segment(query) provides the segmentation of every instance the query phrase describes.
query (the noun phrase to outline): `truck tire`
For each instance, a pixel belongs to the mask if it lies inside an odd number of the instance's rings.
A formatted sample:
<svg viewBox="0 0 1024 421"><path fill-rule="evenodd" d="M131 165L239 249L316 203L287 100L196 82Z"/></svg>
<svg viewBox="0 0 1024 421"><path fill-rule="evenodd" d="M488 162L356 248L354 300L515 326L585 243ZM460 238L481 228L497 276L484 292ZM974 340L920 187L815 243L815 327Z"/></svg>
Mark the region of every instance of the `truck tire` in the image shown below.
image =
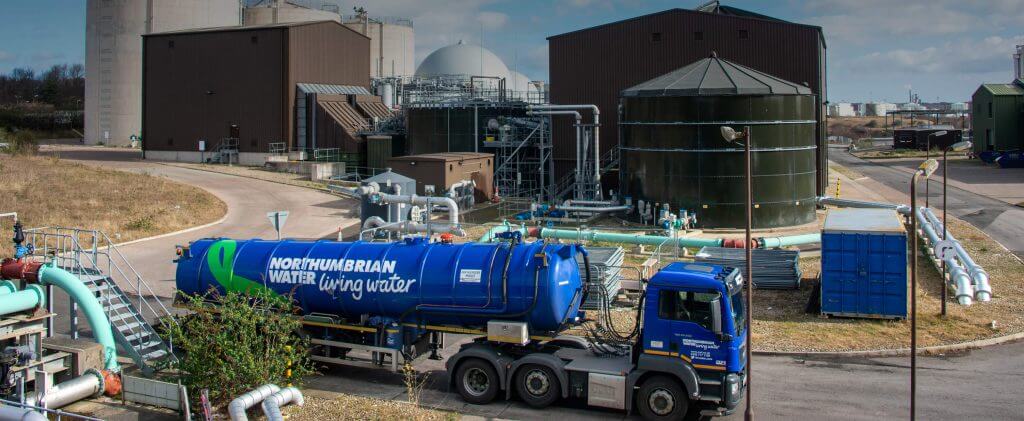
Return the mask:
<svg viewBox="0 0 1024 421"><path fill-rule="evenodd" d="M561 386L557 377L553 371L548 367L536 364L525 364L517 370L515 378L516 391L523 401L532 407L537 408L543 408L548 406L557 400L561 391Z"/></svg>
<svg viewBox="0 0 1024 421"><path fill-rule="evenodd" d="M684 389L674 380L666 376L659 375L647 379L640 387L637 397L637 409L645 420L682 420L688 411L690 402Z"/></svg>
<svg viewBox="0 0 1024 421"><path fill-rule="evenodd" d="M491 364L481 359L476 358L472 358L458 365L455 375L455 382L459 393L466 402L474 404L486 404L494 400L500 390L499 379L497 374Z"/></svg>

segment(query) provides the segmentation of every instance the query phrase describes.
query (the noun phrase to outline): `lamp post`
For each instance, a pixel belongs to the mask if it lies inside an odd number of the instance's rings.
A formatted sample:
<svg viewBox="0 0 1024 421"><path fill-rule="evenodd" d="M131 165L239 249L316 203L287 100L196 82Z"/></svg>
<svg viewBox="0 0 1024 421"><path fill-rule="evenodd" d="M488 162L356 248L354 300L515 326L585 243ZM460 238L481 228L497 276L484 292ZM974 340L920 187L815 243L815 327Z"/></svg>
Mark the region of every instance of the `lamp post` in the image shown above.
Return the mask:
<svg viewBox="0 0 1024 421"><path fill-rule="evenodd" d="M752 385L752 372L751 368L752 360L752 290L753 286L752 273L752 248L751 240L753 199L752 194L751 143L750 126L744 126L742 132L736 132L733 128L726 126L721 126L721 134L726 141L732 143L739 139L745 139L744 145L746 202L745 250L746 268L745 274L746 280L746 327L745 352L747 376L746 407L744 418L747 421L753 420L751 383Z"/></svg>
<svg viewBox="0 0 1024 421"><path fill-rule="evenodd" d="M947 240L947 186L948 174L947 155L949 151L961 152L972 147L972 141L962 141L953 144L943 149L943 156L942 160L943 172L943 228L942 239ZM945 317L947 314L947 289L945 277L946 277L946 268L944 259L940 259L942 267L942 275L941 316Z"/></svg>
<svg viewBox="0 0 1024 421"><path fill-rule="evenodd" d="M933 159L928 159L922 163L914 173L912 177L910 189L911 209L911 239L910 243L911 257L911 372L910 419L916 420L915 404L916 400L916 361L917 343L916 304L918 248L917 241L918 214L916 204L916 187L919 176L924 176L925 182L938 167L938 163Z"/></svg>
<svg viewBox="0 0 1024 421"><path fill-rule="evenodd" d="M945 136L948 132L945 130L941 130L929 134L926 139L926 160L931 159L930 154L931 149L930 144L933 137ZM929 207L929 202L930 194L929 183L926 179L925 184L925 207Z"/></svg>

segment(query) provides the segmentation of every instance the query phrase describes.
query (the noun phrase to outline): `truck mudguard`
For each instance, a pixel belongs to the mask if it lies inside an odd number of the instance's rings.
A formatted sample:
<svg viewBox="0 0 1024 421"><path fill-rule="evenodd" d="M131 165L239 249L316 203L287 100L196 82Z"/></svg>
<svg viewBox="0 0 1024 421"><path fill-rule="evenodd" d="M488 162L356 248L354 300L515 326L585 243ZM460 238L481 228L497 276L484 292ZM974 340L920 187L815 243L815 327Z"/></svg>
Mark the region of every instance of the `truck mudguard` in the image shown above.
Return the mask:
<svg viewBox="0 0 1024 421"><path fill-rule="evenodd" d="M564 369L565 362L559 358L551 354L541 354L529 354L513 362L509 370L508 380L505 385L506 391L506 399L511 398L512 384L516 372L523 364L536 364L550 368L555 374L560 384L562 398L568 397L568 377Z"/></svg>
<svg viewBox="0 0 1024 421"><path fill-rule="evenodd" d="M487 361L492 365L499 377L499 386L503 388L510 382L507 369L514 359L510 356L506 355L487 345L481 344L472 344L463 349L448 359L445 365L449 375L449 387L453 387L455 380L455 369L462 360L469 358L478 358Z"/></svg>
<svg viewBox="0 0 1024 421"><path fill-rule="evenodd" d="M638 380L647 372L658 372L668 374L674 376L682 382L691 399L699 399L700 392L697 374L694 368L680 358L645 354L641 354L638 359L637 365L637 369L627 377L627 392L626 401L627 411L630 410L633 400L633 391Z"/></svg>

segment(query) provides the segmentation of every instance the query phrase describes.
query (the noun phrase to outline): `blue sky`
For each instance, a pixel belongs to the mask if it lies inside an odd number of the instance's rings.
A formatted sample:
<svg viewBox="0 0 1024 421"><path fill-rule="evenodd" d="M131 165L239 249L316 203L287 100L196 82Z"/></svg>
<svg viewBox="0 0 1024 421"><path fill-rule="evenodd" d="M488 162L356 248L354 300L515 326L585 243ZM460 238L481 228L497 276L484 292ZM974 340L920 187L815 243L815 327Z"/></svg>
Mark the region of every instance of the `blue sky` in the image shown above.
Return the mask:
<svg viewBox="0 0 1024 421"><path fill-rule="evenodd" d="M824 26L828 47L830 100L834 102L875 100L904 101L910 86L925 101L965 101L981 82L1007 82L1012 76L1012 55L1015 44L1024 44L1024 0L722 0L726 4L791 21ZM512 67L534 79L547 79L547 36L675 7L692 8L704 0L379 0L367 1L335 0L343 12L362 4L372 14L411 17L416 24L417 62L437 48L463 39L474 44L481 40ZM0 72L22 65L40 69L57 62L84 62L85 0L2 0L4 12L0 17Z"/></svg>

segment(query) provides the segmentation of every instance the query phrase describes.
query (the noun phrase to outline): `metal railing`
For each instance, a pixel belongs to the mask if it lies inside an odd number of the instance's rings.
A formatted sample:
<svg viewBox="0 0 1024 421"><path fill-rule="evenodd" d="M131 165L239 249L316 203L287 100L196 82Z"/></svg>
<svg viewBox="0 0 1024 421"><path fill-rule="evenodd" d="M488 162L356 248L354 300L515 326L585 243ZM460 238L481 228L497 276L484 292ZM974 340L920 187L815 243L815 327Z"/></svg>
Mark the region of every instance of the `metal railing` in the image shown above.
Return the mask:
<svg viewBox="0 0 1024 421"><path fill-rule="evenodd" d="M287 155L287 144L284 142L272 142L268 144L268 153L272 155Z"/></svg>
<svg viewBox="0 0 1024 421"><path fill-rule="evenodd" d="M150 318L165 326L169 323L177 323L171 312L162 302L146 281L103 231L61 227L42 227L25 230L28 242L36 248L36 257L46 262L49 258L59 267L79 276L94 275L108 277L111 285L101 291L100 300L108 302L112 299L106 291L111 290L123 294L124 290L123 286L134 287L137 303L134 310L128 306L117 308L113 306L103 305L105 312L109 320L121 320L136 315L144 322L149 323ZM70 315L72 320L72 335L77 338L77 319L75 306L72 306ZM145 333L142 325L134 326L129 325L130 333L141 335ZM173 359L173 337L168 336L167 344ZM83 282L95 284L95 281L87 281ZM145 344L140 341L139 347Z"/></svg>

